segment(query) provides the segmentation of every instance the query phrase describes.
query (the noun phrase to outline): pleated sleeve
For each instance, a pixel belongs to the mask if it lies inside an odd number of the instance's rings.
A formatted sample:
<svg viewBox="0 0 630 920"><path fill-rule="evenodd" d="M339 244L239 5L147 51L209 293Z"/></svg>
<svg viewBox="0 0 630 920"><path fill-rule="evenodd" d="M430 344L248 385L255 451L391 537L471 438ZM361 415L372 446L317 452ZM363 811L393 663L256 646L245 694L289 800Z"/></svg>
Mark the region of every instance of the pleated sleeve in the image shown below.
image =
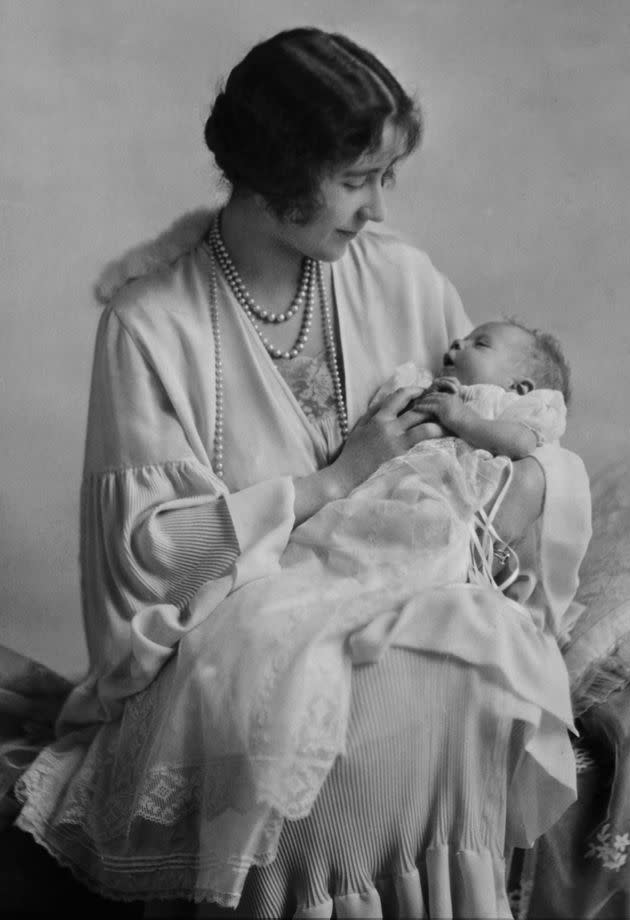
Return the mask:
<svg viewBox="0 0 630 920"><path fill-rule="evenodd" d="M558 638L565 633L573 616L574 599L579 583L579 571L592 535L590 486L587 471L580 457L552 442L538 448L532 453L542 468L545 478L545 498L543 512L539 520L514 547L519 558L523 581L508 589L511 596L525 604L537 623Z"/></svg>
<svg viewBox="0 0 630 920"><path fill-rule="evenodd" d="M537 449L533 455L542 466L545 476L545 506L539 526L540 581L531 603L546 608L546 625L555 636L560 636L566 627L565 621L579 585L579 571L592 535L590 483L586 469L580 457L570 451L553 444L547 444Z"/></svg>
<svg viewBox="0 0 630 920"><path fill-rule="evenodd" d="M194 348L179 348L177 336L166 335L166 352L162 355L155 332L165 320L157 316L154 330L108 308L101 320L96 339L86 443L84 476L81 491L80 554L82 600L90 664L89 676L74 690L60 719L60 726L116 718L123 698L146 687L173 653L181 636L208 616L220 601L237 586L275 569L293 528L293 480L282 475L231 493L212 469L200 423L214 408L203 404L203 387L194 376Z"/></svg>

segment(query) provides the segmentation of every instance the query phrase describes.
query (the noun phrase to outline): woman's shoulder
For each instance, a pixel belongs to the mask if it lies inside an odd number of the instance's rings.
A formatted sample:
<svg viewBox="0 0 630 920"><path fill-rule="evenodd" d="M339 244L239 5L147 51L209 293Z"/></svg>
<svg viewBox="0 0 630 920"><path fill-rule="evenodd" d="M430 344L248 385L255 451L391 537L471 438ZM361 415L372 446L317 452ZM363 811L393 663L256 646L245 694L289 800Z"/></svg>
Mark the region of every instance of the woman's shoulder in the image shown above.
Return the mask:
<svg viewBox="0 0 630 920"><path fill-rule="evenodd" d="M148 310L154 313L160 309L181 310L188 300L191 287L191 276L199 272L200 264L204 257L204 240L214 213L208 209L187 213L175 222L165 232L130 249L120 257L108 263L101 273L94 287L94 294L97 302L106 307L107 314L116 314L125 324L139 319Z"/></svg>
<svg viewBox="0 0 630 920"><path fill-rule="evenodd" d="M387 265L404 268L412 266L417 270L422 270L428 273L436 273L437 271L427 253L406 239L403 234L385 226L371 227L362 230L350 245L349 249L355 259L360 260L368 265L382 266Z"/></svg>
<svg viewBox="0 0 630 920"><path fill-rule="evenodd" d="M410 242L401 234L380 226L376 228L365 228L352 242L345 257L340 260L339 274L346 278L348 288L364 292L372 291L382 298L386 298L391 308L398 302L403 310L409 307L420 312L428 323L445 321L448 328L445 334L448 338L466 333L472 326L465 316L459 295L449 278L434 264L428 254Z"/></svg>

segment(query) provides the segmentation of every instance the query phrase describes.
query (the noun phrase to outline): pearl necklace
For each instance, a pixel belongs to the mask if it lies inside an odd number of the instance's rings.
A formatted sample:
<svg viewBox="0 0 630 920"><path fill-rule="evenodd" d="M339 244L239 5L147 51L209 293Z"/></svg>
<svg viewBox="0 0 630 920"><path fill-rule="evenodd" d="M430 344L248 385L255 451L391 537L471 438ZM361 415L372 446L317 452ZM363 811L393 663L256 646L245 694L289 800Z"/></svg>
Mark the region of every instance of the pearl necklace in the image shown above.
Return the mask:
<svg viewBox="0 0 630 920"><path fill-rule="evenodd" d="M311 285L314 262L310 259L304 259L302 273L297 293L289 309L281 313L275 313L261 308L249 293L228 252L222 237L218 217L213 223L210 232L210 241L223 272L235 295L243 307L251 312L258 319L266 323L275 324L284 323L293 317L303 304Z"/></svg>
<svg viewBox="0 0 630 920"><path fill-rule="evenodd" d="M217 260L233 294L246 313L263 344L272 358L295 358L302 352L309 337L314 309L314 260L305 259L297 294L288 310L282 313L275 313L265 310L258 306L247 290L224 244L220 232L218 218L213 223L210 233L210 243ZM293 317L306 299L302 322L293 346L287 350L280 349L273 345L263 333L258 321L275 324L282 323Z"/></svg>
<svg viewBox="0 0 630 920"><path fill-rule="evenodd" d="M210 254L209 295L210 299L210 317L214 343L215 399L215 426L213 450L213 465L216 475L223 480L224 474L224 404L223 366L221 350L221 339L218 308L218 288L216 270L216 261L221 265L215 247L210 245ZM324 338L327 361L333 385L339 428L343 442L347 438L349 427L341 374L335 341L332 313L328 300L321 262L310 260L315 267L311 270L311 274L316 276L321 308ZM273 357L294 357L285 352Z"/></svg>
<svg viewBox="0 0 630 920"><path fill-rule="evenodd" d="M337 417L342 438L342 442L346 440L349 428L347 410L344 397L343 385L335 341L335 336L331 309L329 304L323 276L322 264L318 260L316 267L319 294L322 313L323 330L328 366L332 380L337 412Z"/></svg>
<svg viewBox="0 0 630 920"><path fill-rule="evenodd" d="M218 312L218 287L217 283L215 259L211 249L209 285L211 327L213 332L214 348L215 394L215 426L213 450L213 465L215 473L219 478L223 480L224 468L224 426L223 403L223 367L221 351L221 339Z"/></svg>

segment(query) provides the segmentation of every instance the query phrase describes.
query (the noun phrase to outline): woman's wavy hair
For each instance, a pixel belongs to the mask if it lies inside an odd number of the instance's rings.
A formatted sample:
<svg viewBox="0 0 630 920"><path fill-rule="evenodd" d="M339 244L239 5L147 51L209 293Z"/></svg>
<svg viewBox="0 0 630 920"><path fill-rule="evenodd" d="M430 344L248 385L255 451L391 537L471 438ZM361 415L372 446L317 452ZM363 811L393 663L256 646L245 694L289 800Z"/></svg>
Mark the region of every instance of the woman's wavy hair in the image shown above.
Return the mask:
<svg viewBox="0 0 630 920"><path fill-rule="evenodd" d="M420 109L389 70L374 55L342 35L313 28L299 28L283 31L254 47L232 71L217 96L205 126L204 139L222 173L236 192L259 193L278 217L305 223L318 211L320 182L325 174L350 163L379 147L384 123L391 118L404 138L403 156L410 154L421 142L423 123Z"/></svg>

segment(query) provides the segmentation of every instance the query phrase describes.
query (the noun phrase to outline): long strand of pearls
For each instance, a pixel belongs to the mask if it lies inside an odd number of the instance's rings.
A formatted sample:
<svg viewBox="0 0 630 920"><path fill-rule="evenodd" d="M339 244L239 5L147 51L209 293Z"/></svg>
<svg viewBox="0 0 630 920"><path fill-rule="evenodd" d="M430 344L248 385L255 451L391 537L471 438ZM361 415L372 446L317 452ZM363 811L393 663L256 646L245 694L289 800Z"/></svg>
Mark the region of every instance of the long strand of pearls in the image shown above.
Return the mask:
<svg viewBox="0 0 630 920"><path fill-rule="evenodd" d="M215 259L211 250L210 257L210 315L214 344L215 398L215 425L213 449L213 467L217 476L222 479L224 472L224 443L223 366L222 359L220 329L218 313L218 287L217 283Z"/></svg>
<svg viewBox="0 0 630 920"><path fill-rule="evenodd" d="M337 412L338 422L343 442L347 437L349 428L347 410L344 397L343 386L335 341L335 337L331 309L329 304L323 276L322 264L318 260L316 269L322 317L324 338L328 365L332 380Z"/></svg>
<svg viewBox="0 0 630 920"><path fill-rule="evenodd" d="M322 316L322 324L327 362L333 385L339 428L343 442L347 438L349 425L343 389L343 385L337 352L331 309L328 300L321 261L307 260L311 263L308 288L308 297L304 315L308 312L308 327L300 351L304 346L310 328L314 306L314 283L316 278ZM215 426L213 446L213 465L216 475L222 479L224 475L224 387L220 329L218 309L218 287L216 269L216 262L224 270L215 246L210 245L209 295L210 303L210 317L214 343L215 399ZM265 346L272 357L296 357L293 353L298 343L290 352L283 352L271 346ZM242 299L237 298L254 325L265 345L265 341L256 323L253 311L245 308ZM305 325L303 320L301 334Z"/></svg>

